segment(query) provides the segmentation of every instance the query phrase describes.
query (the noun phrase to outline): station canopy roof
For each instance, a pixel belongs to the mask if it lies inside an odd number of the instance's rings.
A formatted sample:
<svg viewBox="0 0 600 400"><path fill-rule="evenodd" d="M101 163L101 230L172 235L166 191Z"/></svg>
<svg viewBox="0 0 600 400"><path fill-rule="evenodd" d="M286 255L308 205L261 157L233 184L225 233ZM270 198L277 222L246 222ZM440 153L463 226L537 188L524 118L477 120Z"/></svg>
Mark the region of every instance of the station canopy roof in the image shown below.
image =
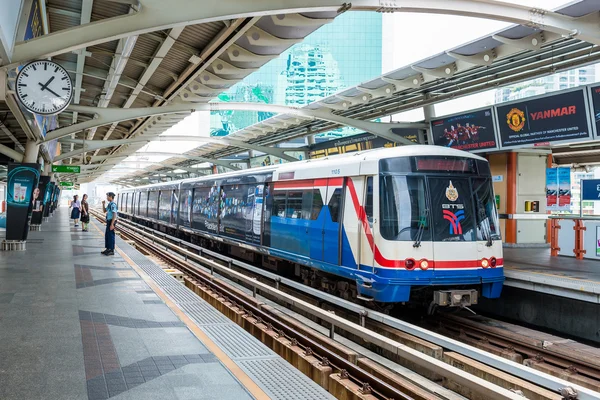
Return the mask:
<svg viewBox="0 0 600 400"><path fill-rule="evenodd" d="M521 25L514 25L395 70L305 106L309 109L327 110L337 114L353 118L370 120L488 90L593 63L600 62L600 49L596 46L572 37L566 37L539 29ZM337 128L334 123L318 120L299 119L292 114L280 114L235 132L230 137L254 144L273 146L293 139ZM204 144L187 153L191 155L217 159L230 157L240 153L240 149L221 144ZM600 11L600 3L593 0L584 0L558 8L556 12L574 18L583 18ZM192 165L193 161L180 158L168 160L183 165Z"/></svg>
<svg viewBox="0 0 600 400"><path fill-rule="evenodd" d="M163 106L177 99L183 91L191 91L209 102L324 24L331 22L339 13L333 12L260 16L180 27L133 36L89 47L83 50L52 57L72 74L75 88L74 104L114 108L149 107ZM600 51L598 47L569 35L565 36L528 26L515 25L398 69L308 105L307 109L325 110L347 117L368 120L491 89L600 61ZM134 12L131 2L99 0L49 0L47 4L49 33ZM253 144L268 146L336 128L334 123L313 119L300 118L287 114L279 115L231 134L229 138ZM90 129L74 134L71 139L93 141L144 137L151 139L162 134L190 114L173 114L166 117L145 117ZM167 172L173 177L180 176L172 170L185 172L201 158L220 160L248 151L230 144L213 143L202 145L180 156L165 160L164 165L133 171L132 176L140 177ZM79 183L94 180L114 166L117 160L132 155L146 144L138 142L88 151L84 160L75 155L62 163L85 164L86 168L78 178ZM0 136L0 143L22 147L27 137L21 115L9 111L10 104L0 103L0 127L6 134ZM600 3L595 0L580 0L554 11L560 14L582 20L600 11ZM88 120L94 116L65 110L59 117L60 127ZM62 154L78 149L81 144L62 141Z"/></svg>

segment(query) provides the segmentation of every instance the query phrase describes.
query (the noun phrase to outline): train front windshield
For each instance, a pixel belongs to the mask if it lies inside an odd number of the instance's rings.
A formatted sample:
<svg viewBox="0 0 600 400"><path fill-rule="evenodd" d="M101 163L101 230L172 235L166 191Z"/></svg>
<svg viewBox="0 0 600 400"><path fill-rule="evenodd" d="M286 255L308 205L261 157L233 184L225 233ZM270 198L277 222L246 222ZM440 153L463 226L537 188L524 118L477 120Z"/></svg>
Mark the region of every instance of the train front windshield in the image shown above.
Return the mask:
<svg viewBox="0 0 600 400"><path fill-rule="evenodd" d="M490 172L487 163L468 158L448 157L419 157L407 162L388 162L382 164L382 175L380 179L380 195L381 234L384 239L402 241L487 241L490 245L493 240L500 240L500 231Z"/></svg>

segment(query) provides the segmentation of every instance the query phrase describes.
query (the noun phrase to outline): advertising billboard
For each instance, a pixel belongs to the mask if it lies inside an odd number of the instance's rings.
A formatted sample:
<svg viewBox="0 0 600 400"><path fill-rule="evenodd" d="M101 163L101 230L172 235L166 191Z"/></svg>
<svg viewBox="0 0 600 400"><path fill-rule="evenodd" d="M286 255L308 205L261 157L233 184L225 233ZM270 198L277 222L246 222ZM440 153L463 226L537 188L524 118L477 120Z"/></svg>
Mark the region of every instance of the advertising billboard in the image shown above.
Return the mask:
<svg viewBox="0 0 600 400"><path fill-rule="evenodd" d="M571 173L570 168L566 167L562 168L546 168L546 207L547 211L569 211L571 208Z"/></svg>
<svg viewBox="0 0 600 400"><path fill-rule="evenodd" d="M496 137L492 108L486 108L449 116L431 121L431 128L432 144L440 146L449 147L460 150L473 152L498 149L498 145Z"/></svg>
<svg viewBox="0 0 600 400"><path fill-rule="evenodd" d="M333 140L322 142L315 144L310 147L309 158L314 159L338 154L342 154L371 149L394 147L401 145L401 143L394 142L369 133L363 133ZM400 128L392 128L392 132L415 143L419 143L419 134L418 129Z"/></svg>
<svg viewBox="0 0 600 400"><path fill-rule="evenodd" d="M590 138L590 129L587 108L587 99L583 88L557 94L544 96L518 102L507 103L496 107L500 144L502 148L512 148L548 142L584 140Z"/></svg>
<svg viewBox="0 0 600 400"><path fill-rule="evenodd" d="M32 203L32 208L31 225L40 225L42 222L46 207L46 198L47 188L50 182L50 176L41 176L39 180L38 186L34 189Z"/></svg>
<svg viewBox="0 0 600 400"><path fill-rule="evenodd" d="M32 203L34 188L37 188L40 173L39 168L39 164L21 164L9 163L7 177L7 223L6 240L15 240L19 241L26 240L29 231L28 220L28 216L33 207Z"/></svg>
<svg viewBox="0 0 600 400"><path fill-rule="evenodd" d="M596 86L592 86L589 88L590 104L592 112L593 124L595 131L595 135L598 136L600 135L600 85Z"/></svg>

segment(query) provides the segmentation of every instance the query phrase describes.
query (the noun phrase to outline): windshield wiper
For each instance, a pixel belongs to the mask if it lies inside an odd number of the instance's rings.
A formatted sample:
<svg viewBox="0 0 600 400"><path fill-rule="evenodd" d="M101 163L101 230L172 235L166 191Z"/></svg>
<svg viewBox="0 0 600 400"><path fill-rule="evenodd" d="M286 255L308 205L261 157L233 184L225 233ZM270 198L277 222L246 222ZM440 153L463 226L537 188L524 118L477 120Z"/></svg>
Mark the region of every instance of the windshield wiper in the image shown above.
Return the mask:
<svg viewBox="0 0 600 400"><path fill-rule="evenodd" d="M487 214L484 208L480 207L478 207L479 211L479 218L480 220L478 224L478 227L482 233L482 234L486 240L486 246L490 248L493 244L491 232L489 228L490 227L484 226L483 222L487 219L488 219Z"/></svg>
<svg viewBox="0 0 600 400"><path fill-rule="evenodd" d="M419 219L419 227L417 232L415 241L413 244L413 248L417 248L420 247L424 231L425 226L427 222L428 217L429 209L425 209L423 214Z"/></svg>

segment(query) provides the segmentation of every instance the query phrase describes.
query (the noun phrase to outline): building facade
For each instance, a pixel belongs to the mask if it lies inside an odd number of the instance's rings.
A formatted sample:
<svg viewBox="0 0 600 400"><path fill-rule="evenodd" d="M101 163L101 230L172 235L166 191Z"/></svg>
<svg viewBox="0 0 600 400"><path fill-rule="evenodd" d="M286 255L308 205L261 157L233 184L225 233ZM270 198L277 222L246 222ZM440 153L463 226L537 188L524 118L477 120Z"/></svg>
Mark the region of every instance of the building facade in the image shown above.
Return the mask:
<svg viewBox="0 0 600 400"><path fill-rule="evenodd" d="M218 101L248 101L279 105L302 106L329 96L347 87L351 87L381 74L382 68L382 15L378 13L362 12L349 12L342 15L305 38L303 42L293 46L276 59L271 61L220 96ZM212 135L225 135L268 118L272 114L244 111L214 112L211 115L210 129ZM351 128L338 129L334 134L355 133Z"/></svg>

